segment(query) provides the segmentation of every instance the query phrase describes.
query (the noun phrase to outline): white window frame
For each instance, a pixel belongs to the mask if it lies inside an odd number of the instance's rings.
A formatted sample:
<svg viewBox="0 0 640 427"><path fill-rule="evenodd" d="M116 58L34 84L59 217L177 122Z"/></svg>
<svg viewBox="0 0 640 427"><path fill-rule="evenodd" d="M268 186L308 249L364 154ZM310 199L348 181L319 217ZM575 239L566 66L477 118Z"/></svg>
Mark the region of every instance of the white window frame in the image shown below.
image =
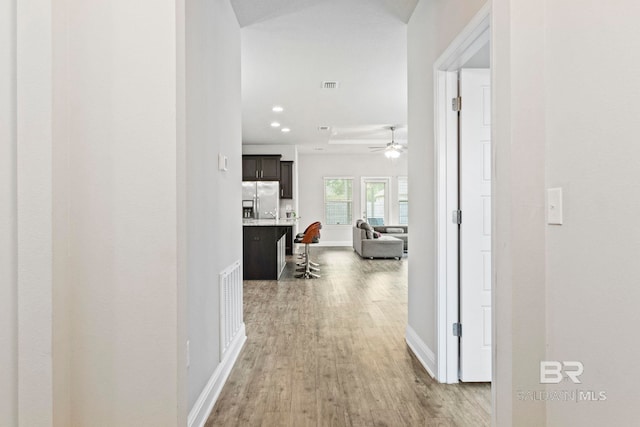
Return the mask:
<svg viewBox="0 0 640 427"><path fill-rule="evenodd" d="M391 204L393 193L393 189L391 185L391 176L384 176L366 177L362 176L360 184L360 196L361 201L360 208L361 212L360 214L363 219L366 217L366 193L365 189L366 187L365 183L368 181L375 182L384 182L386 186L385 203L384 211L385 221L385 225L392 225L391 210Z"/></svg>
<svg viewBox="0 0 640 427"><path fill-rule="evenodd" d="M328 226L335 227L340 227L347 226L351 227L354 220L354 200L353 195L355 187L354 186L354 178L351 176L324 176L323 179L323 214L324 224ZM351 181L351 200L350 198L351 206L351 217L347 223L343 224L329 224L326 217L326 205L327 201L326 194L326 181L329 180L338 180L338 179Z"/></svg>
<svg viewBox="0 0 640 427"><path fill-rule="evenodd" d="M402 175L397 177L397 197L395 201L397 206L397 224L399 225L408 225L408 221L406 224L402 224L400 221L400 202L401 204L400 195L400 180L404 179L407 183L407 189L409 184L408 181L408 176L404 175ZM406 199L407 205L409 202L409 195L407 191L407 201Z"/></svg>

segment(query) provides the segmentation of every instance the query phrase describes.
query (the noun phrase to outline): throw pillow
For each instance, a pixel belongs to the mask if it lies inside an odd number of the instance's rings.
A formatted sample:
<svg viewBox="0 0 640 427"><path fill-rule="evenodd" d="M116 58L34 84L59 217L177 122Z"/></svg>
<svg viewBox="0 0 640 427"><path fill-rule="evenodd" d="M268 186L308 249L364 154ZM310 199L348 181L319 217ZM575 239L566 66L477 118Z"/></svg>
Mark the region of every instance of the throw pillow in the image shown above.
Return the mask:
<svg viewBox="0 0 640 427"><path fill-rule="evenodd" d="M369 239L373 239L374 234L372 233L374 232L370 230L366 230L366 238Z"/></svg>
<svg viewBox="0 0 640 427"><path fill-rule="evenodd" d="M368 223L363 221L361 224L360 228L367 231L373 231L373 227L369 224Z"/></svg>
<svg viewBox="0 0 640 427"><path fill-rule="evenodd" d="M381 233L377 231L374 231L373 233L373 237L376 239L381 237Z"/></svg>
<svg viewBox="0 0 640 427"><path fill-rule="evenodd" d="M389 233L405 233L405 230L402 228L387 227L386 232Z"/></svg>
<svg viewBox="0 0 640 427"><path fill-rule="evenodd" d="M362 219L358 219L356 222L355 227L357 228L361 228L361 223L362 225L363 221Z"/></svg>

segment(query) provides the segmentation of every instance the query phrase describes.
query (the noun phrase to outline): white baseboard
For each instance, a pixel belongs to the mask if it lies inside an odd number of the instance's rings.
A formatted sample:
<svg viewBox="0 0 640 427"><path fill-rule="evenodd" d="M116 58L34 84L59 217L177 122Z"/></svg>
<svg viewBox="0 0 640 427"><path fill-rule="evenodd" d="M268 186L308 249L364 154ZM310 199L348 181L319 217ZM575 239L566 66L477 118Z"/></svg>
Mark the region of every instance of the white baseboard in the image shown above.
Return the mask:
<svg viewBox="0 0 640 427"><path fill-rule="evenodd" d="M417 334L410 325L407 325L406 332L406 342L414 354L432 378L436 378L434 372L437 372L437 365L435 355L432 351Z"/></svg>
<svg viewBox="0 0 640 427"><path fill-rule="evenodd" d="M353 245L352 241L326 241L320 240L318 246L342 247L348 247Z"/></svg>
<svg viewBox="0 0 640 427"><path fill-rule="evenodd" d="M203 427L216 402L225 383L232 369L247 338L244 322L236 335L225 354L222 361L215 370L189 413L188 420L188 427Z"/></svg>

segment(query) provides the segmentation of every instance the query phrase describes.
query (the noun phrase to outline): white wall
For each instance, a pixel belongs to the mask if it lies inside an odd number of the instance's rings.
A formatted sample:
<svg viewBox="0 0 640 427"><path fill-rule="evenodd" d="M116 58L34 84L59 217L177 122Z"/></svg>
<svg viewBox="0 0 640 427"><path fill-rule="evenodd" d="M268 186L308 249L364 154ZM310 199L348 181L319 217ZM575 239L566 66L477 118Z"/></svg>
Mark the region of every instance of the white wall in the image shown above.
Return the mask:
<svg viewBox="0 0 640 427"><path fill-rule="evenodd" d="M409 224L412 235L420 236L420 239L412 239L411 250L411 259L421 262L409 262L408 281L408 324L431 351L437 354L436 327L435 251L435 169L434 122L433 65L436 60L468 22L484 4L485 0L464 0L432 1L420 0L408 24L408 137L410 149L409 164Z"/></svg>
<svg viewBox="0 0 640 427"><path fill-rule="evenodd" d="M242 146L242 154L247 155L276 154L282 155L281 160L286 161L295 161L298 154L297 146L293 145L289 145L281 144L283 145L261 144L246 144Z"/></svg>
<svg viewBox="0 0 640 427"><path fill-rule="evenodd" d="M42 0L27 0L16 3L16 130L17 261L18 395L19 425L51 425L53 421L52 329L53 303L53 274L52 270L53 240L52 210L54 203L52 191L53 143L53 100L52 61L53 35L52 30L53 12L52 5Z"/></svg>
<svg viewBox="0 0 640 427"><path fill-rule="evenodd" d="M525 0L496 0L493 4L495 148L497 182L495 197L498 253L496 269L498 320L498 425L542 425L546 418L546 425L623 425L640 418L640 410L635 402L640 346L619 326L637 324L640 293L637 286L640 227L635 222L617 219L637 217L640 211L637 183L640 149L634 137L640 129L637 119L640 109L633 100L619 95L640 93L638 57L628 54L640 48L634 18L640 10L634 2L620 2L597 8L585 8L577 1L562 2ZM570 389L606 391L607 402L551 402L541 408L541 403L523 402L513 397L516 390L540 390L537 365L540 360L581 360L585 368L581 385L548 385L547 391ZM544 194L547 188L562 187L564 192L564 226L545 226ZM571 97L571 106L561 101Z"/></svg>
<svg viewBox="0 0 640 427"><path fill-rule="evenodd" d="M235 261L242 260L241 167L240 29L229 1L188 0L187 5L186 61L187 203L187 264L188 286L188 337L190 341L190 363L188 375L188 405L190 409L219 365L219 317L218 274ZM228 171L222 172L217 169L218 153L226 155L230 161Z"/></svg>
<svg viewBox="0 0 640 427"><path fill-rule="evenodd" d="M315 221L323 221L321 245L352 246L352 227L356 220L361 217L361 177L391 177L391 191L392 199L390 203L392 208L390 225L397 220L397 176L407 176L407 159L414 148L410 148L408 153L403 154L400 158L392 160L386 158L382 153L360 154L299 154L299 177L300 193L299 214L302 218L299 225L302 230L309 224ZM330 225L324 224L324 177L353 177L353 204L352 208L353 218L352 224L346 225ZM409 179L410 190L414 184ZM409 197L409 207L413 203ZM418 211L415 215L421 215Z"/></svg>
<svg viewBox="0 0 640 427"><path fill-rule="evenodd" d="M493 108L493 138L494 162L493 237L494 323L496 360L494 390L497 400L494 407L497 425L545 425L546 402L527 402L516 398L516 392L543 389L539 381L539 361L545 359L546 332L555 326L545 321L545 280L546 258L544 193L546 104L544 95L545 63L543 44L546 36L544 22L544 2L530 0L493 2L492 32Z"/></svg>
<svg viewBox="0 0 640 427"><path fill-rule="evenodd" d="M52 22L53 44L53 111L52 180L53 204L52 208L53 242L53 297L51 302L53 309L52 324L53 384L53 422L55 426L72 425L72 344L73 337L72 332L73 293L74 285L71 274L72 263L69 257L69 249L71 245L72 226L70 215L72 185L69 164L71 143L68 108L71 83L68 78L69 72L69 50L68 37L70 30L69 14L62 8L55 12Z"/></svg>
<svg viewBox="0 0 640 427"><path fill-rule="evenodd" d="M633 1L614 1L595 7L584 7L584 2L573 0L558 2L547 0L544 7L544 80L530 77L527 82L535 90L544 94L546 130L546 187L562 187L564 196L564 226L546 226L546 278L548 327L547 358L554 360L581 360L584 364L581 389L607 391L608 401L567 405L548 404L548 426L570 425L591 426L636 424L640 418L636 378L640 377L640 344L624 325L633 329L640 321L640 264L637 259L640 251L640 149L638 138L640 131L640 106L637 101L640 90L640 57L631 53L640 51L637 19L640 14L640 4ZM571 106L561 101L572 98ZM549 389L564 389L564 385Z"/></svg>
<svg viewBox="0 0 640 427"><path fill-rule="evenodd" d="M233 206L240 206L240 89L239 28L229 3L189 4L186 18L180 1L159 6L144 2L132 7L118 1L88 9L79 1L69 0L51 6L22 4L18 12L18 111L12 94L16 89L12 59L16 38L12 34L15 5L3 3L3 46L1 91L2 95L2 156L1 190L2 278L2 360L2 425L16 426L18 414L25 425L87 425L99 421L105 425L184 425L187 413L186 367L187 313L181 305L187 298L187 286L181 277L189 278L189 332L192 338L189 399L192 404L218 364L217 272L241 257L241 220ZM215 168L218 150L229 157L235 169L220 175ZM18 241L15 235L16 194L20 208ZM20 132L16 159L14 119ZM22 271L19 288L15 287L16 268ZM225 67L213 67L224 57ZM16 193L16 173L21 179ZM178 265L188 258L189 266Z"/></svg>
<svg viewBox="0 0 640 427"><path fill-rule="evenodd" d="M17 292L16 261L16 144L15 61L15 1L2 1L0 5L0 208L0 426L17 427Z"/></svg>
<svg viewBox="0 0 640 427"><path fill-rule="evenodd" d="M54 102L55 110L54 177L55 217L61 198L67 197L67 243L66 254L54 241L54 255L67 257L68 284L70 377L70 425L89 425L93 424L131 426L146 425L169 426L185 423L186 409L181 400L179 383L187 380L182 346L177 347L181 328L177 305L183 290L178 280L177 227L177 115L176 2L141 1L134 4L119 0L88 6L83 1L69 0L54 5ZM68 182L69 190L60 192L60 182ZM54 300L54 325L59 307Z"/></svg>
<svg viewBox="0 0 640 427"><path fill-rule="evenodd" d="M217 272L241 257L241 221L235 206L240 206L240 70L238 25L228 2L191 2L186 9L181 0L160 5L146 1L131 6L121 0L87 8L82 1L70 0L53 4L34 0L22 2L15 14L15 3L2 3L2 49L0 86L2 122L0 129L2 170L0 176L1 289L0 424L5 425L66 425L173 426L186 424L188 397L191 404L218 365ZM215 170L218 149L237 167L223 174ZM187 329L192 336L191 369L187 380L186 351ZM17 84L13 74L14 46L17 46ZM191 307L188 329L186 305L188 291ZM213 67L224 58L224 67Z"/></svg>
<svg viewBox="0 0 640 427"><path fill-rule="evenodd" d="M628 55L640 47L635 16L640 12L640 6L633 2L612 2L597 8L586 8L577 1L494 0L493 5L494 134L496 186L494 190L496 257L495 273L497 306L497 425L573 425L588 426L629 424L640 418L634 379L639 375L640 346L620 325L637 325L640 291L637 286L640 227L634 220L640 213L640 198L637 186L640 152L635 136L640 130L637 118L640 110L632 94L640 93L638 56ZM547 391L576 390L606 391L608 398L605 402L553 402L545 403L523 402L515 398L515 392L544 390L538 379L538 362L542 360L580 360L584 365L581 386L566 382L545 387ZM564 193L564 225L558 226L545 225L545 189L560 186Z"/></svg>

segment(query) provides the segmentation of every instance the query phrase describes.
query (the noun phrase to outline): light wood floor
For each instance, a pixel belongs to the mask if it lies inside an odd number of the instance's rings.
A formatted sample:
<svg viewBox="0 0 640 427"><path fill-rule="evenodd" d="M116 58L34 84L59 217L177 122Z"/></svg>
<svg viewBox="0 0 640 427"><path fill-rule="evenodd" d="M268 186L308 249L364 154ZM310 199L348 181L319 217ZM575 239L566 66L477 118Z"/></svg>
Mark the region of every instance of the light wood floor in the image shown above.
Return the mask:
<svg viewBox="0 0 640 427"><path fill-rule="evenodd" d="M248 340L205 426L391 426L490 426L490 384L443 385L433 381L407 347L404 338L407 319L407 260L362 260L349 248L324 248L312 247L312 258L322 264L321 279L305 280L293 278L292 259L281 281L245 281L244 286L244 313Z"/></svg>

